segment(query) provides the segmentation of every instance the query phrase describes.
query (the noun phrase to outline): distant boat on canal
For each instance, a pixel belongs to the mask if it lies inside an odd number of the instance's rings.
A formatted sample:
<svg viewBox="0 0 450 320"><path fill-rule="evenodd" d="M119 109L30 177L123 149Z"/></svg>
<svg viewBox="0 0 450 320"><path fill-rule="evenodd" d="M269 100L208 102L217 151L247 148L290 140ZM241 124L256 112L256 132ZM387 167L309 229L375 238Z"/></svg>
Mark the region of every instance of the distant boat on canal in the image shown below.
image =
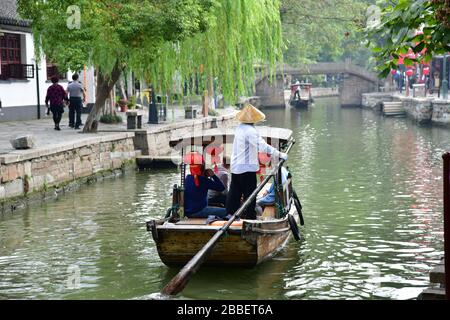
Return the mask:
<svg viewBox="0 0 450 320"><path fill-rule="evenodd" d="M294 107L300 109L307 109L311 105L313 100L312 97L311 91L312 85L311 83L295 83L290 86L290 91L289 104ZM296 94L297 90L299 90L299 94Z"/></svg>

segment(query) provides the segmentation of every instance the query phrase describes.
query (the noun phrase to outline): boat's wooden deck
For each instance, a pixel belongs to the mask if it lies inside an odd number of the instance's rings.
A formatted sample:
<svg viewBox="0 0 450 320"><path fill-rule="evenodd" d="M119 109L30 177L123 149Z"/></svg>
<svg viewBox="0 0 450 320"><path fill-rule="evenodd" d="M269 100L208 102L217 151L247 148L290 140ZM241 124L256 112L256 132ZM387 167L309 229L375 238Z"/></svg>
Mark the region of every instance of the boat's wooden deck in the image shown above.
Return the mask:
<svg viewBox="0 0 450 320"><path fill-rule="evenodd" d="M187 218L174 223L177 225L190 225L203 226L207 225L206 222L207 218ZM262 216L257 220L268 220L275 219L275 217L276 211L274 206L267 206L264 210ZM218 220L213 222L208 225L213 226L220 226L224 225L227 221L223 220L223 221ZM230 225L233 227L242 227L242 222L246 220L244 218L243 220L235 221Z"/></svg>
<svg viewBox="0 0 450 320"><path fill-rule="evenodd" d="M205 226L207 218L187 218L174 223L177 225L190 225ZM275 218L276 211L274 206L268 206L264 208L262 216L257 220L269 220ZM262 198L263 193L271 187L271 183L267 183L257 196ZM216 221L208 225L212 226L222 226L227 222L225 221ZM242 227L242 220L233 222L232 227Z"/></svg>

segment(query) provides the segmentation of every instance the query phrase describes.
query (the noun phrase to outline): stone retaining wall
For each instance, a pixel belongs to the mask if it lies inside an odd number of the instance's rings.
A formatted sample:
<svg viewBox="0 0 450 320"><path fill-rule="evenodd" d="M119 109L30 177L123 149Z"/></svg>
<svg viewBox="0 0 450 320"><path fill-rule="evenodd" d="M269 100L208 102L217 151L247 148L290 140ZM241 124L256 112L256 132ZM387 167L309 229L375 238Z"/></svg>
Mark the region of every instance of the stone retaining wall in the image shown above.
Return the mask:
<svg viewBox="0 0 450 320"><path fill-rule="evenodd" d="M422 98L405 97L392 93L370 93L366 94L363 94L362 105L365 108L369 108L378 111L378 108L382 102L401 101L408 117L409 117L421 124L431 123L441 125L450 125L450 100L446 100L436 99L432 97Z"/></svg>
<svg viewBox="0 0 450 320"><path fill-rule="evenodd" d="M203 118L166 125L161 127L149 130L136 130L134 140L136 149L141 151L143 155L154 157L159 157L171 155L171 150L169 143L173 138L183 136L189 136L195 133L201 134L202 130L205 130L215 128L225 128L234 126L237 124L234 118L236 114L232 114L224 116Z"/></svg>
<svg viewBox="0 0 450 320"><path fill-rule="evenodd" d="M439 100L435 100L433 103L432 113L432 117L431 121L434 123L444 125L449 125L450 123L450 101Z"/></svg>
<svg viewBox="0 0 450 320"><path fill-rule="evenodd" d="M122 170L128 165L134 165L136 156L133 141L134 133L120 133L85 139L74 144L67 144L44 149L19 150L0 157L0 211L14 210L18 203L24 203L29 198L37 199L46 195L50 189L54 193L68 185L72 187L79 181L85 182L109 175L116 170Z"/></svg>
<svg viewBox="0 0 450 320"><path fill-rule="evenodd" d="M422 98L418 98L404 97L394 96L394 101L401 101L407 116L413 119L419 123L422 124L430 123L432 119L432 115L434 107L434 102L430 99Z"/></svg>
<svg viewBox="0 0 450 320"><path fill-rule="evenodd" d="M330 97L339 96L340 93L339 92L338 88L330 88L320 87L314 88L314 86L311 90L312 97L315 98L326 97Z"/></svg>
<svg viewBox="0 0 450 320"><path fill-rule="evenodd" d="M393 100L393 95L389 93L378 92L376 93L370 93L362 94L362 106L363 108L376 109L378 108L380 103L383 102L392 102Z"/></svg>

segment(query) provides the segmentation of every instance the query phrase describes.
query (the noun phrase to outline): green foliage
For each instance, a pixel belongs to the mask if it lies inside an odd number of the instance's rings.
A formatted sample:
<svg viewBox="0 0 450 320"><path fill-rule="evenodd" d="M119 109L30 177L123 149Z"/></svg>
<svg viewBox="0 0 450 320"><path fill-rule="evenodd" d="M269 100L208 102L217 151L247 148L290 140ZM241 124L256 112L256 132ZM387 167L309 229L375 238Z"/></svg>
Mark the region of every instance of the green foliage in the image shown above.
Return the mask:
<svg viewBox="0 0 450 320"><path fill-rule="evenodd" d="M401 0L394 3L384 3L380 23L377 27L367 30L368 37L370 37L374 55L381 64L379 69L382 76L386 76L392 69L396 68L400 54L406 54L410 48L417 54L426 48L426 53L421 57L417 59L405 59L405 65L410 65L423 59L428 63L431 59L433 54L442 54L450 51L450 15L441 13L450 12L450 7L449 3L441 0ZM416 31L423 29L423 34L416 34Z"/></svg>
<svg viewBox="0 0 450 320"><path fill-rule="evenodd" d="M254 87L254 63L267 63L273 73L277 61L281 61L281 27L279 10L280 0L83 0L18 0L19 10L22 16L33 21L33 30L36 41L39 45L35 47L39 55L43 52L62 69L80 70L86 65L93 65L108 77L116 65L130 69L138 76L143 76L157 87L159 92L180 92L183 81L198 78L201 90L209 88L211 93L213 80L216 79L221 91L229 101L235 101L239 95L248 94ZM67 24L68 15L66 11L69 5L77 5L81 10L81 27L77 29L68 29Z"/></svg>
<svg viewBox="0 0 450 320"><path fill-rule="evenodd" d="M122 123L122 119L121 116L114 114L105 114L100 117L100 122L108 124Z"/></svg>
<svg viewBox="0 0 450 320"><path fill-rule="evenodd" d="M218 116L219 114L216 110L210 109L208 109L208 115L211 116Z"/></svg>
<svg viewBox="0 0 450 320"><path fill-rule="evenodd" d="M106 75L110 74L117 62L122 66L126 66L138 73L143 73L153 62L163 43L176 41L192 35L204 28L212 0L129 0L125 2L121 0L18 0L18 8L22 17L32 20L33 33L36 40L40 45L36 46L37 56L44 52L48 57L62 69L81 70L84 65L94 65ZM67 12L67 8L73 5L79 6L81 15L80 28L69 28L67 24L70 16Z"/></svg>
<svg viewBox="0 0 450 320"><path fill-rule="evenodd" d="M373 1L363 0L343 0L339 1L321 0L282 0L281 14L283 30L283 38L285 43L284 60L290 65L328 61L341 61L351 57L353 62L364 67L369 67L370 50L363 45L364 35L360 30L365 23L367 8Z"/></svg>
<svg viewBox="0 0 450 320"><path fill-rule="evenodd" d="M247 95L253 91L254 81L254 69L255 63L266 64L273 73L276 63L282 60L281 43L281 27L279 9L280 5L279 0L215 0L211 9L212 14L207 20L205 31L194 36L178 42L168 42L161 48L159 57L147 79L156 84L159 92L180 92L184 81L194 81L198 78L200 92L208 88L211 93L214 79L228 102L235 102L240 95Z"/></svg>
<svg viewBox="0 0 450 320"><path fill-rule="evenodd" d="M136 105L137 99L135 95L132 95L129 100L127 105L129 109L135 109L136 107Z"/></svg>

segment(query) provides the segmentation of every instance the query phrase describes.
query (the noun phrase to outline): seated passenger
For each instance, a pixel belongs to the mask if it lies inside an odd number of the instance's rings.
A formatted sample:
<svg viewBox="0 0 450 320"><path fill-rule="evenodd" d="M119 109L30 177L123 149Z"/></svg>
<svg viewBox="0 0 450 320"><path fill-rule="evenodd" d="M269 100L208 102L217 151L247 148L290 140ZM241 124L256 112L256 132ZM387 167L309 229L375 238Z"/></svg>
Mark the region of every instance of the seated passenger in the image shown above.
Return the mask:
<svg viewBox="0 0 450 320"><path fill-rule="evenodd" d="M230 170L229 160L224 157L221 164L217 166L215 170L215 174L221 181L225 188L222 192L211 190L208 191L208 205L219 205L225 207L227 194L229 189L230 177L229 168Z"/></svg>
<svg viewBox="0 0 450 320"><path fill-rule="evenodd" d="M268 191L267 189L264 193L263 197L258 200L257 200L255 209L258 215L262 215L264 207L272 205L276 204L275 203L275 183L272 183L272 184ZM283 185L287 182L288 173L287 169L284 167L282 167L282 183Z"/></svg>
<svg viewBox="0 0 450 320"><path fill-rule="evenodd" d="M201 164L190 164L190 174L186 176L185 181L184 202L185 216L192 218L207 218L212 215L223 218L226 216L226 212L225 208L213 207L207 207L207 200L208 190L214 190L220 192L224 191L225 187L219 178L214 174L213 170L209 169L205 170L203 160ZM198 156L202 159L202 155Z"/></svg>

